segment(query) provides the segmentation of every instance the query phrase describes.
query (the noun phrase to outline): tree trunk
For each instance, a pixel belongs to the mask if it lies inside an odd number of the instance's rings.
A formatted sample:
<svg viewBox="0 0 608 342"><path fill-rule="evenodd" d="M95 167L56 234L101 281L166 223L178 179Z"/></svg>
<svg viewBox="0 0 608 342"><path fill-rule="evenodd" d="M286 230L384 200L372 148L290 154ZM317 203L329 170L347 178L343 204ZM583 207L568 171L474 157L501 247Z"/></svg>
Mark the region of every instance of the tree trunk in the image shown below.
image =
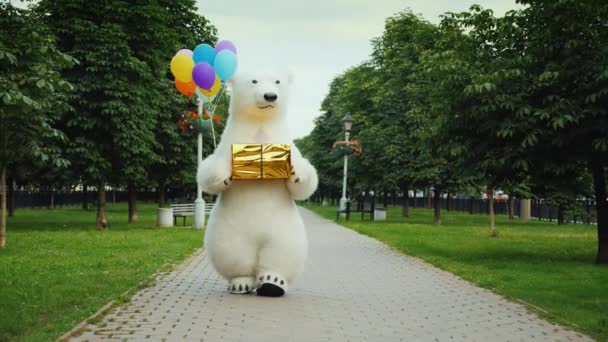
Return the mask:
<svg viewBox="0 0 608 342"><path fill-rule="evenodd" d="M128 187L128 222L131 223L136 223L137 221L137 217L136 198L137 192L134 184L129 182Z"/></svg>
<svg viewBox="0 0 608 342"><path fill-rule="evenodd" d="M8 190L7 197L8 214L9 218L14 216L15 204L15 186L16 186L14 177L9 177L8 180Z"/></svg>
<svg viewBox="0 0 608 342"><path fill-rule="evenodd" d="M564 223L564 206L561 204L558 205L557 221L558 225L563 225Z"/></svg>
<svg viewBox="0 0 608 342"><path fill-rule="evenodd" d="M490 237L495 238L493 237L497 237L497 233L495 225L494 203L494 190L492 187L489 192L489 204L490 228Z"/></svg>
<svg viewBox="0 0 608 342"><path fill-rule="evenodd" d="M474 197L471 196L469 200L469 214L473 214L474 210Z"/></svg>
<svg viewBox="0 0 608 342"><path fill-rule="evenodd" d="M594 157L591 164L594 184L597 218L598 240L598 250L596 259L596 263L601 264L608 264L608 205L606 183L606 179L604 167L599 157Z"/></svg>
<svg viewBox="0 0 608 342"><path fill-rule="evenodd" d="M434 191L434 204L433 202L434 210L434 224L436 225L440 225L441 223L441 219L440 194L440 190L436 189Z"/></svg>
<svg viewBox="0 0 608 342"><path fill-rule="evenodd" d="M106 209L105 205L106 203L105 182L99 182L97 188L97 221L96 226L98 230L102 230L106 229L107 225L106 213Z"/></svg>
<svg viewBox="0 0 608 342"><path fill-rule="evenodd" d="M165 201L166 201L165 197L166 187L166 180L162 179L164 180L159 181L158 188L158 204L159 208L163 208L165 205Z"/></svg>
<svg viewBox="0 0 608 342"><path fill-rule="evenodd" d="M586 201L586 214L587 212L586 218L586 222L587 224L591 224L591 206L590 201L588 198Z"/></svg>
<svg viewBox="0 0 608 342"><path fill-rule="evenodd" d="M510 193L508 196L508 218L511 220L513 220L515 215L515 202L513 197Z"/></svg>
<svg viewBox="0 0 608 342"><path fill-rule="evenodd" d="M82 209L84 210L88 210L88 190L87 185L83 183L82 198Z"/></svg>
<svg viewBox="0 0 608 342"><path fill-rule="evenodd" d="M6 229L7 207L6 203L7 198L6 189L6 168L5 165L2 169L0 180L0 185L2 189L1 192L1 200L2 204L1 211L0 234L0 249L4 249L6 246Z"/></svg>
<svg viewBox="0 0 608 342"><path fill-rule="evenodd" d="M402 216L407 218L408 216L409 218L409 191L407 186L403 186L404 195L403 197L402 212Z"/></svg>
<svg viewBox="0 0 608 342"><path fill-rule="evenodd" d="M50 193L50 197L49 202L48 209L54 209L55 207L55 191L54 187L52 187Z"/></svg>

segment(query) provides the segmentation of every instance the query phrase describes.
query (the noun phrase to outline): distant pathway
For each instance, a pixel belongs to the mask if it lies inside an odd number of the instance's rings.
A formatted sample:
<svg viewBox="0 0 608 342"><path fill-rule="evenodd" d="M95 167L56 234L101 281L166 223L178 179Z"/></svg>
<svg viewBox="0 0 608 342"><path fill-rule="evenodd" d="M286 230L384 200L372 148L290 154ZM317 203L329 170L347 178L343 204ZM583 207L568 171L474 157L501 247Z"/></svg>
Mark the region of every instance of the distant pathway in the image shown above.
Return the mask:
<svg viewBox="0 0 608 342"><path fill-rule="evenodd" d="M530 313L521 305L512 303L499 296L471 284L419 260L393 251L381 243L338 225L302 208L310 240L310 255L306 271L285 297L280 299L258 297L254 295L233 295L226 293L226 282L214 272L204 251L197 252L171 273L159 279L156 284L137 293L130 302L113 310L98 323L86 325L84 334L71 340L94 341L102 339L172 341L574 341L587 341L589 338L547 322Z"/></svg>

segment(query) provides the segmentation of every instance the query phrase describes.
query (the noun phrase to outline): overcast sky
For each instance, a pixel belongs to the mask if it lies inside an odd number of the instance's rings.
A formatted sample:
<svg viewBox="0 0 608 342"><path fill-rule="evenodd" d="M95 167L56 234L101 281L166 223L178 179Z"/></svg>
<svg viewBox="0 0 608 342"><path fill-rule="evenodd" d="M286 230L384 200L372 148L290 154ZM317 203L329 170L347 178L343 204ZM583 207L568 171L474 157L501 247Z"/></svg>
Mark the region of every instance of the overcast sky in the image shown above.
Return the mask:
<svg viewBox="0 0 608 342"><path fill-rule="evenodd" d="M319 115L321 101L327 93L332 79L349 68L369 58L371 51L370 39L382 35L385 18L395 13L408 8L434 23L439 22L439 15L448 11L464 11L475 3L494 10L496 15L502 15L507 11L516 7L515 0L317 0L298 1L277 0L197 0L200 12L204 15L217 27L219 38L233 41L238 49L239 67L246 70L276 68L289 68L295 77L290 96L290 130L294 138L306 136L313 129L313 119Z"/></svg>

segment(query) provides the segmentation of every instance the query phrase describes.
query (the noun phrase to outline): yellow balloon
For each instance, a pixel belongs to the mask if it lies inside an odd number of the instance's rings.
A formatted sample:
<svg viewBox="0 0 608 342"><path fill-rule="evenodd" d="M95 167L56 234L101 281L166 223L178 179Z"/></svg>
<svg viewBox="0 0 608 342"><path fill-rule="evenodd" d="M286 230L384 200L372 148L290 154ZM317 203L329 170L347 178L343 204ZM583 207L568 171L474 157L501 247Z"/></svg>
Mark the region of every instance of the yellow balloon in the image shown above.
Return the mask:
<svg viewBox="0 0 608 342"><path fill-rule="evenodd" d="M219 91L221 86L221 81L217 74L213 85L209 90L204 90L206 89L199 88L202 94L206 96L207 98L211 98L216 95Z"/></svg>
<svg viewBox="0 0 608 342"><path fill-rule="evenodd" d="M181 54L173 57L171 61L170 67L171 71L175 78L183 82L189 83L188 82L192 81L192 71L194 67L194 62L191 56L185 54Z"/></svg>

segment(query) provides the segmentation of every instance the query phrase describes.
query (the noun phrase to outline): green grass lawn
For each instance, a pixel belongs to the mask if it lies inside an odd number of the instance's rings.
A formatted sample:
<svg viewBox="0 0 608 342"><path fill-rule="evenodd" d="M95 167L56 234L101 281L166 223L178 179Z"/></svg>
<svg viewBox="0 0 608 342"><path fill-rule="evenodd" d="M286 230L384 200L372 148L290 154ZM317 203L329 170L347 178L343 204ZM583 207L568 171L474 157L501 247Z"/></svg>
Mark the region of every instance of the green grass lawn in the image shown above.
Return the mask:
<svg viewBox="0 0 608 342"><path fill-rule="evenodd" d="M182 260L202 244L203 232L188 228L155 228L156 218L156 206L152 204L138 204L139 223L128 225L126 204L108 205L109 230L100 232L95 229L95 210L85 211L77 207L54 209L17 209L15 217L8 218L8 241L6 250L0 251L0 341L52 341L92 314L108 302L119 297L124 291L136 289L139 283L147 281L157 270Z"/></svg>
<svg viewBox="0 0 608 342"><path fill-rule="evenodd" d="M594 264L597 240L596 226L587 225L567 225L559 226L554 223L532 221L525 223L518 220L509 220L504 216L497 216L498 239L489 238L489 216L442 211L442 226L433 226L432 211L427 209L413 209L410 218L402 219L400 208L393 207L388 209L387 222L362 222L359 215L353 214L349 222L341 221L340 223L356 231L377 239L407 254L416 256L465 279L513 299L519 299L542 309L541 315L553 321L567 324L600 340L608 340L608 267ZM335 219L335 208L307 205L307 207L329 219Z"/></svg>

